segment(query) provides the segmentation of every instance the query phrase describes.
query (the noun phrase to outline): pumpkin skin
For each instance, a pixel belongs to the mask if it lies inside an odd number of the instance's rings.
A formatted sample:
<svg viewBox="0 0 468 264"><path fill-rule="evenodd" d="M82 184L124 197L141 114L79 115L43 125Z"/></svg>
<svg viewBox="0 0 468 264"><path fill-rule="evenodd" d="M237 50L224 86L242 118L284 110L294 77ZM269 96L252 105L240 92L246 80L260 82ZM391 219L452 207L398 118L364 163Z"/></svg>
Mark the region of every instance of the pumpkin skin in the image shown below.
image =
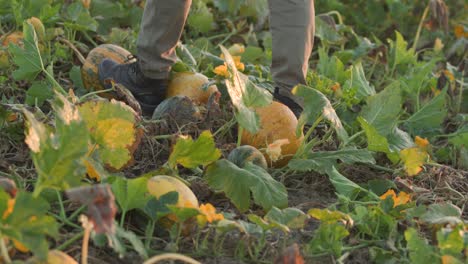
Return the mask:
<svg viewBox="0 0 468 264"><path fill-rule="evenodd" d="M288 139L290 144L286 144L281 147L283 157L274 162L270 160L268 155L264 152L264 156L269 164L270 164L274 167L281 167L285 166L296 152L304 140L303 134L301 133L300 137L296 137L296 129L298 121L293 112L285 105L274 100L271 104L263 107L256 108L256 113L258 114L260 122L260 129L257 133L253 134L244 129L242 133L241 144L244 145L250 145L258 149L265 149L270 144L279 139Z"/></svg>
<svg viewBox="0 0 468 264"><path fill-rule="evenodd" d="M211 85L205 90L202 89L203 85L209 82L208 78L204 75L200 73L186 72L178 72L174 73L170 81L166 95L166 99L167 98L179 95L188 97L197 104L206 104L211 94L218 91L216 85Z"/></svg>
<svg viewBox="0 0 468 264"><path fill-rule="evenodd" d="M192 190L181 181L174 177L169 176L165 175L158 175L154 176L148 180L147 185L148 192L155 197L159 199L161 196L170 192L175 191L178 193L178 202L174 205L178 207L189 208L198 208L199 206L198 200ZM178 222L177 216L174 214L169 214L158 221L160 225L168 229L172 227L174 223ZM188 222L184 222L182 226L182 232L184 235L188 235L190 231L194 226L193 218L186 221Z"/></svg>
<svg viewBox="0 0 468 264"><path fill-rule="evenodd" d="M113 60L118 63L129 63L135 60L127 61L131 53L125 49L119 46L111 44L102 44L91 50L87 56L85 61L81 69L81 73L84 86L89 91L94 91L103 90L104 86L100 83L98 73L98 67L103 59L108 58ZM109 95L101 95L109 98Z"/></svg>
<svg viewBox="0 0 468 264"><path fill-rule="evenodd" d="M239 167L244 167L246 162L252 162L252 163L265 169L268 167L267 162L264 156L259 150L252 146L248 145L243 145L234 149L230 152L228 156L228 160L232 162L238 166Z"/></svg>

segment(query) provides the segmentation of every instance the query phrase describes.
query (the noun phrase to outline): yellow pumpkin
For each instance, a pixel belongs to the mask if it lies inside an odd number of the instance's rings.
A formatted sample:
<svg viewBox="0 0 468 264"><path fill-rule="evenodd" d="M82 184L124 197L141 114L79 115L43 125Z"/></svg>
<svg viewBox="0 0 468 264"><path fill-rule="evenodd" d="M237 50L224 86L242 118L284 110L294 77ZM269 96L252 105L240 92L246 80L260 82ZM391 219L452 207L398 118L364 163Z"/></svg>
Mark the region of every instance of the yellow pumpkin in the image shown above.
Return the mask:
<svg viewBox="0 0 468 264"><path fill-rule="evenodd" d="M205 84L209 82L208 78L204 75L200 73L186 72L178 72L174 73L170 81L168 89L166 94L166 98L172 97L177 95L189 97L194 103L199 104L206 104L211 94L218 91L216 85L209 86L206 90L202 89Z"/></svg>

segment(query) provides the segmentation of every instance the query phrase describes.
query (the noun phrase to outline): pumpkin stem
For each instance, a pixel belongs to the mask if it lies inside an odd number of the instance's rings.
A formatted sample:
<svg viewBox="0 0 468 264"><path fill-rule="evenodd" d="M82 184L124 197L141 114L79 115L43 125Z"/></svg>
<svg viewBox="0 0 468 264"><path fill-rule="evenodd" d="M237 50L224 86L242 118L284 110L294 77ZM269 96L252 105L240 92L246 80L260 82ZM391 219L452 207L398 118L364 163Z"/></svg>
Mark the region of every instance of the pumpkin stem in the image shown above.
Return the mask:
<svg viewBox="0 0 468 264"><path fill-rule="evenodd" d="M76 46L67 39L63 38L58 38L58 40L65 44L73 50L75 54L78 58L81 63L84 64L86 60L84 56L81 53Z"/></svg>

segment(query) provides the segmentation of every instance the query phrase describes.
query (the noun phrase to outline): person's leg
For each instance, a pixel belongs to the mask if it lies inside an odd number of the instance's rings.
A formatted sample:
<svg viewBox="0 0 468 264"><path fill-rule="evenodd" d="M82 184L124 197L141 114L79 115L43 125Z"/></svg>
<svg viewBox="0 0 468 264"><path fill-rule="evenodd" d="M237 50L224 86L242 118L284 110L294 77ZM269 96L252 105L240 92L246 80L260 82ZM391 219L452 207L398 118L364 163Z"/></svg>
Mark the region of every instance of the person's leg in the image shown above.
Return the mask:
<svg viewBox="0 0 468 264"><path fill-rule="evenodd" d="M141 68L145 76L154 79L162 79L167 78L171 67L176 62L175 48L181 36L190 8L191 0L148 0L145 7L142 21L137 43L137 55L139 59Z"/></svg>
<svg viewBox="0 0 468 264"><path fill-rule="evenodd" d="M305 84L308 67L308 61L312 52L315 29L315 19L314 0L269 0L270 18L270 28L272 35L272 63L271 68L273 80L277 88L275 92L275 97L292 108L298 107L288 105L296 103L302 106L302 101L291 94L292 88L298 84Z"/></svg>
<svg viewBox="0 0 468 264"><path fill-rule="evenodd" d="M142 109L145 114L151 114L156 107L165 97L170 69L176 60L175 48L183 30L184 25L190 9L191 0L148 0L145 7L138 39L137 44L137 61L130 63L120 64L110 59L104 59L100 64L98 68L100 80L107 89L112 85L105 80L112 79L117 83L124 85L135 97L141 105Z"/></svg>

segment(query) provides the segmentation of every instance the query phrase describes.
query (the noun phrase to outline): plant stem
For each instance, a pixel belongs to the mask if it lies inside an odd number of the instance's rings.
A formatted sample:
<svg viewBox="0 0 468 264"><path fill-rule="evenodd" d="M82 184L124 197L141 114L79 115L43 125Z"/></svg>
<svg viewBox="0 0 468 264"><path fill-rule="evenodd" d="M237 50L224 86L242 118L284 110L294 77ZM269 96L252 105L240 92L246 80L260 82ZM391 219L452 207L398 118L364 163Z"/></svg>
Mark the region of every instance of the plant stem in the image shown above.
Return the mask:
<svg viewBox="0 0 468 264"><path fill-rule="evenodd" d="M111 88L107 89L101 90L90 92L82 96L79 100L81 102L85 99L93 95L96 95L102 93L114 91L114 88Z"/></svg>
<svg viewBox="0 0 468 264"><path fill-rule="evenodd" d="M58 250L63 250L65 249L72 244L78 240L82 237L84 236L84 231L81 231L81 232L75 235L68 240L66 241L56 248Z"/></svg>
<svg viewBox="0 0 468 264"><path fill-rule="evenodd" d="M243 131L243 127L239 125L238 133L237 142L237 146L238 148L241 144L242 135Z"/></svg>
<svg viewBox="0 0 468 264"><path fill-rule="evenodd" d="M4 261L8 264L12 262L10 256L9 256L7 248L5 243L4 238L3 236L0 236L0 245L1 255Z"/></svg>
<svg viewBox="0 0 468 264"><path fill-rule="evenodd" d="M412 48L415 51L417 47L417 43L418 43L422 28L423 24L424 21L427 16L427 15L429 11L429 4L428 4L425 9L422 16L416 33L414 42Z"/></svg>
<svg viewBox="0 0 468 264"><path fill-rule="evenodd" d="M156 222L154 220L150 220L148 223L148 226L146 232L145 248L148 250L150 249L151 243L151 238L154 232L155 224Z"/></svg>
<svg viewBox="0 0 468 264"><path fill-rule="evenodd" d="M120 220L120 227L123 227L124 221L126 214L126 210L123 210Z"/></svg>

